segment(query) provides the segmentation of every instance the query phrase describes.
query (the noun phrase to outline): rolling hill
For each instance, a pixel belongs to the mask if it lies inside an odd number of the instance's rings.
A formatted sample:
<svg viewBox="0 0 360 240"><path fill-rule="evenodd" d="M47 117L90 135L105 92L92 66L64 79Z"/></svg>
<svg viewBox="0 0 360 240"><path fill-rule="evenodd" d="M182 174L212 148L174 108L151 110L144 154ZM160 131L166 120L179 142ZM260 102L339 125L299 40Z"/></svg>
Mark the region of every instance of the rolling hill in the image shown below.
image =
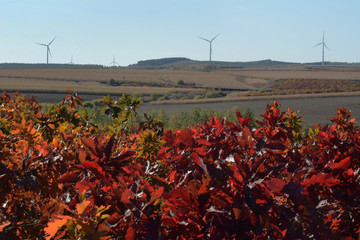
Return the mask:
<svg viewBox="0 0 360 240"><path fill-rule="evenodd" d="M0 69L104 69L109 68L116 69L120 68L135 69L156 69L179 70L206 70L239 69L263 69L274 70L278 69L299 70L303 69L308 70L315 70L319 69L324 70L360 70L360 63L329 62L325 62L324 67L320 62L308 63L298 63L279 61L269 59L256 61L240 62L216 61L198 61L183 57L171 57L169 58L165 58L145 60L140 61L135 64L132 64L128 66L108 66L92 64L53 64L31 63L0 63Z"/></svg>
<svg viewBox="0 0 360 240"><path fill-rule="evenodd" d="M215 61L210 62L208 61L199 61L193 60L186 58L177 57L175 58L167 58L155 59L139 61L138 63L127 66L130 68L153 69L162 69L185 70L204 70L227 69L232 69L255 68L274 67L278 67L282 66L284 67L293 65L297 65L300 63L292 63L288 62L274 61L269 59L265 60L249 62L237 62Z"/></svg>

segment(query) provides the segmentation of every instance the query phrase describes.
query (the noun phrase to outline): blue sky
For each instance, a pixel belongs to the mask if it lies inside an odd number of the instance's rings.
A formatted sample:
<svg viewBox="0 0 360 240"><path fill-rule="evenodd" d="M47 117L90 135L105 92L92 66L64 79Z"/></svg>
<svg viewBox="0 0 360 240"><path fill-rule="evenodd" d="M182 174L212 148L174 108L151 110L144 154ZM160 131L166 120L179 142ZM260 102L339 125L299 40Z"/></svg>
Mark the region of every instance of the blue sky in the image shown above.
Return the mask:
<svg viewBox="0 0 360 240"><path fill-rule="evenodd" d="M72 55L74 63L108 65L114 58L123 67L141 60L171 57L185 57L196 60L208 60L209 44L198 37L210 39L220 33L213 43L213 60L226 61L253 61L267 59L295 62L314 62L321 61L321 47L312 48L321 41L325 30L325 41L329 49L325 53L325 61L350 62L360 62L360 0L354 0L227 0L53 0L0 0L0 63L7 62L40 63L46 62L46 48L35 43L47 43L57 36L51 46L52 56L50 63L69 63Z"/></svg>

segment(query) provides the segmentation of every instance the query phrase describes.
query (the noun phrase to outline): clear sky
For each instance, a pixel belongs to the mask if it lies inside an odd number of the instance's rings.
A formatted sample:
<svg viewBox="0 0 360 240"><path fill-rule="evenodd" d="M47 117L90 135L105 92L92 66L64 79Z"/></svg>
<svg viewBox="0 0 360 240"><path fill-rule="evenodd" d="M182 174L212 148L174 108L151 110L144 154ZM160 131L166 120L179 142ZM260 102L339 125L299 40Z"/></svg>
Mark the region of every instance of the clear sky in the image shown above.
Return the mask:
<svg viewBox="0 0 360 240"><path fill-rule="evenodd" d="M56 36L56 40L50 45L52 54L51 63L69 63L72 55L74 63L83 64L96 64L109 65L114 56L121 67L143 60L170 57L185 57L195 60L209 60L209 44L198 37L210 39L220 33L213 43L213 60L224 61L253 61L267 59L295 62L321 62L321 47L312 47L321 42L323 31L325 31L325 41L329 49L325 53L325 61L348 62L360 62L360 0L186 0L0 0L0 62L37 63L46 62L46 48L35 43L48 43Z"/></svg>

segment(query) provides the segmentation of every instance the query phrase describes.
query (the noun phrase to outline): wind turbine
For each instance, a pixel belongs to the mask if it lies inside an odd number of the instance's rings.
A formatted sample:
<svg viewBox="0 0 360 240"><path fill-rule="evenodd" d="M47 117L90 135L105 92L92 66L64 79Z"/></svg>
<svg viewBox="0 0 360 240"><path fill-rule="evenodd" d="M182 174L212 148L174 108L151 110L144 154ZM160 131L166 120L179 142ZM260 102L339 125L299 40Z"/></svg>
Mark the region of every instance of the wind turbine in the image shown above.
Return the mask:
<svg viewBox="0 0 360 240"><path fill-rule="evenodd" d="M51 52L49 47L56 38L56 37L48 44L40 43L36 43L39 45L46 46L47 50L47 64L49 64L49 55L50 53L50 57L51 55L52 57Z"/></svg>
<svg viewBox="0 0 360 240"><path fill-rule="evenodd" d="M112 65L114 68L116 65L120 65L115 61L115 56L113 56L113 61L109 64Z"/></svg>
<svg viewBox="0 0 360 240"><path fill-rule="evenodd" d="M322 65L324 65L324 47L326 47L329 51L329 49L326 45L324 39L324 37L325 33L323 32L322 42L319 43L314 46L315 47L320 46L318 45L322 45Z"/></svg>
<svg viewBox="0 0 360 240"><path fill-rule="evenodd" d="M73 58L73 56L71 56L71 62L70 60L69 64L74 65Z"/></svg>
<svg viewBox="0 0 360 240"><path fill-rule="evenodd" d="M218 34L210 40L200 37L200 39L201 39L210 43L210 49L209 60L211 63L212 49L212 43L215 39L216 38L217 38L219 34Z"/></svg>

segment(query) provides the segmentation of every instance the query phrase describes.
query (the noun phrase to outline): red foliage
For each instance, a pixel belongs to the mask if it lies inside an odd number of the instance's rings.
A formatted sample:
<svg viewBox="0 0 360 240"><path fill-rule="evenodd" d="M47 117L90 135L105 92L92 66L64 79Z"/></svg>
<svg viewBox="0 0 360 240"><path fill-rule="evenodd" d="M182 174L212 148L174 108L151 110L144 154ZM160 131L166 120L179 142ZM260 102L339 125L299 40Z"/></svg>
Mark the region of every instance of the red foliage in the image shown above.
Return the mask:
<svg viewBox="0 0 360 240"><path fill-rule="evenodd" d="M360 132L347 109L340 109L331 126L320 127L316 125L307 136L301 132L300 117L290 110L286 113L280 112L278 102L268 106L257 129L253 128L249 118L244 118L237 112L238 122L234 123L212 117L208 122L194 128L165 132L161 138L150 130L141 128L143 132L133 133L126 131L114 133L113 129L125 121L121 108L111 102L111 107L121 119L111 128L100 129L78 114L75 107L81 103L80 98L70 93L62 104L43 114L39 112L40 107L33 98L27 99L17 94L12 97L5 93L1 96L0 125L0 238L17 239L112 239L349 239L358 239L360 231L360 161ZM131 99L126 97L127 104L132 104Z"/></svg>

